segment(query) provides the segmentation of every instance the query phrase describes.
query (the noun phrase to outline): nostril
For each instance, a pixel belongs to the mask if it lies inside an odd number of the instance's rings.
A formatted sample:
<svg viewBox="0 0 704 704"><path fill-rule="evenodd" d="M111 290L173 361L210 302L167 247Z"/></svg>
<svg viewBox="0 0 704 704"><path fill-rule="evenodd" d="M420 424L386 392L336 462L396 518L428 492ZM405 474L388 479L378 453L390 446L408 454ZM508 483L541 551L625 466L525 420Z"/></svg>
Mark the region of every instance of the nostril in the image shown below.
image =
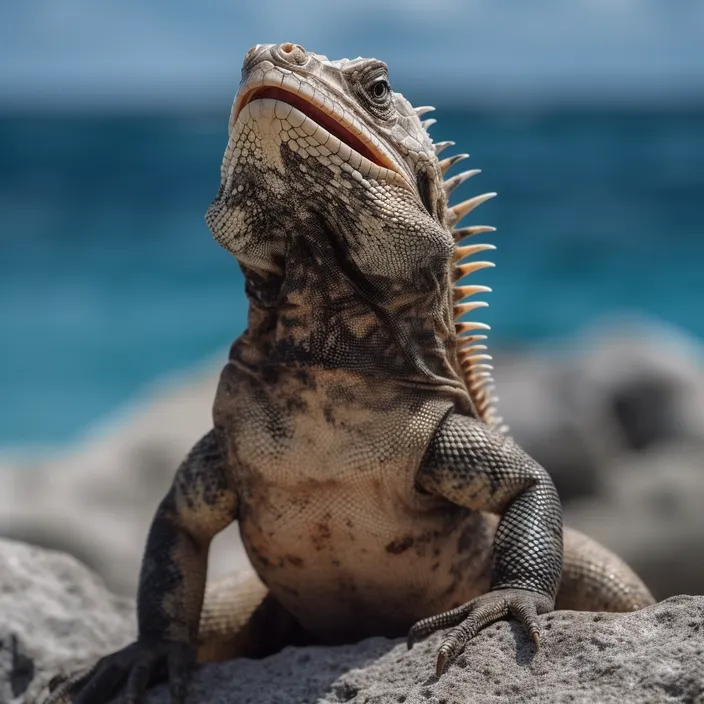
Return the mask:
<svg viewBox="0 0 704 704"><path fill-rule="evenodd" d="M278 48L279 55L286 61L294 64L303 65L307 62L308 58L307 53L303 47L297 44L288 42L279 45Z"/></svg>

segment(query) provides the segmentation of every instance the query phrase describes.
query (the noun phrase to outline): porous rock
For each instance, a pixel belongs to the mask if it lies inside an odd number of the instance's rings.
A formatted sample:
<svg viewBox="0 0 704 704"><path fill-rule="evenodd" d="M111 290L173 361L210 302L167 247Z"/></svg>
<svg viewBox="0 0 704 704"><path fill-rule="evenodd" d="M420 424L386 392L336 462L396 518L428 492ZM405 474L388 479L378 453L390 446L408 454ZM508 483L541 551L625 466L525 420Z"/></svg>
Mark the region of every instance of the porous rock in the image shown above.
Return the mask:
<svg viewBox="0 0 704 704"><path fill-rule="evenodd" d="M538 652L515 622L502 621L485 629L447 669L441 679L434 676L434 660L442 637L440 633L408 650L403 642L374 637L352 646L291 648L259 662L245 659L201 666L194 676L188 704L339 704L343 702L389 704L447 704L517 702L656 702L704 702L704 597L678 596L639 612L627 614L598 614L563 611L542 616L542 647ZM120 647L134 637L134 609L126 599L109 594L98 578L72 557L8 541L0 541L0 618L0 701L16 704L33 704L53 676ZM148 704L171 704L165 685L153 689Z"/></svg>
<svg viewBox="0 0 704 704"><path fill-rule="evenodd" d="M291 704L295 703L342 704L499 704L511 702L599 704L704 702L704 597L679 596L634 614L595 614L564 611L542 616L542 648L537 651L515 622L499 622L480 634L438 680L434 673L434 662L441 639L439 634L407 651L405 644L374 637L351 647L288 649L263 661L234 661L202 667L194 681L191 704ZM171 704L163 686L150 699L148 704Z"/></svg>

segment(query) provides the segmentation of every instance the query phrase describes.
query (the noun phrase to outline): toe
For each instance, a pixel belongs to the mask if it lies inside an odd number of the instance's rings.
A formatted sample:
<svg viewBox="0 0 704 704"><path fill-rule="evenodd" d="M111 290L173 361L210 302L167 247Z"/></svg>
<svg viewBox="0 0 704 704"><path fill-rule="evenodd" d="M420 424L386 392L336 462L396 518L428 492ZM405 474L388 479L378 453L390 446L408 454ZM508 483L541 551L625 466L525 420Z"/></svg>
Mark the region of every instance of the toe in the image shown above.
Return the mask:
<svg viewBox="0 0 704 704"><path fill-rule="evenodd" d="M443 642L439 651L436 671L438 676L442 673L447 662L455 658L464 648L469 641L476 636L479 631L487 625L508 614L508 606L504 600L493 600L482 603L478 599L476 604L464 621L450 631Z"/></svg>
<svg viewBox="0 0 704 704"><path fill-rule="evenodd" d="M530 592L519 592L517 591L512 593L512 597L509 601L509 606L511 614L520 622L524 630L533 641L538 649L540 646L540 632L539 628L538 615L552 610L553 606L549 599L538 594Z"/></svg>
<svg viewBox="0 0 704 704"><path fill-rule="evenodd" d="M107 656L99 661L95 668L83 681L72 688L72 692L76 694L73 704L101 704L107 701L115 694L126 677L128 669L125 662L127 652L132 646L128 646L127 648L113 655Z"/></svg>
<svg viewBox="0 0 704 704"><path fill-rule="evenodd" d="M134 664L129 676L126 693L125 704L140 704L143 700L156 661L159 653L153 652L146 653Z"/></svg>
<svg viewBox="0 0 704 704"><path fill-rule="evenodd" d="M471 610L473 601L453 609L421 620L413 625L408 634L407 641L407 645L410 650L414 643L426 637L436 631L458 625L465 619Z"/></svg>
<svg viewBox="0 0 704 704"><path fill-rule="evenodd" d="M170 693L174 704L184 704L185 702L190 678L195 665L195 651L189 646L176 646L170 651L168 659L169 681Z"/></svg>
<svg viewBox="0 0 704 704"><path fill-rule="evenodd" d="M439 677L447 663L458 655L470 640L488 625L509 615L513 615L539 648L540 636L538 622L538 615L552 610L554 604L548 597L538 593L521 589L494 590L477 598L464 607L468 615L448 633L439 650L436 671Z"/></svg>

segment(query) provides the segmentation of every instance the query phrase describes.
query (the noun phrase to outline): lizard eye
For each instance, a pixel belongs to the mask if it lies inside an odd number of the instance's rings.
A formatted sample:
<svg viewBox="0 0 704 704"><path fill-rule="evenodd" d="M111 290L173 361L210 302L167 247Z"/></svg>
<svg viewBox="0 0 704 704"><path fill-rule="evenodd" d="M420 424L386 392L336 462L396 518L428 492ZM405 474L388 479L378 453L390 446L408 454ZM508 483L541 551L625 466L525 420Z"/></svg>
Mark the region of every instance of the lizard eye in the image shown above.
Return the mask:
<svg viewBox="0 0 704 704"><path fill-rule="evenodd" d="M389 82L388 71L386 65L376 60L371 60L361 67L354 64L347 74L350 88L355 95L360 105L378 119L383 120L390 120L394 113L394 94Z"/></svg>
<svg viewBox="0 0 704 704"><path fill-rule="evenodd" d="M382 100L387 97L391 90L388 81L384 79L380 79L371 84L371 93L373 97L377 100Z"/></svg>

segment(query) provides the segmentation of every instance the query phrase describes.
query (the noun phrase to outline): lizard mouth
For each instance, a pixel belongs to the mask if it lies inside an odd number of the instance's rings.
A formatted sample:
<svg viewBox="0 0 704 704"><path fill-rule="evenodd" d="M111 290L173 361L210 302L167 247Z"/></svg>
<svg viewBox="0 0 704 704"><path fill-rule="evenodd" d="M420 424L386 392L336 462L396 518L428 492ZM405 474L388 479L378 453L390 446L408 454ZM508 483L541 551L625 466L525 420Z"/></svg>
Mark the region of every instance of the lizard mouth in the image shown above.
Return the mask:
<svg viewBox="0 0 704 704"><path fill-rule="evenodd" d="M245 105L253 100L270 98L284 102L294 107L365 158L378 166L385 168L394 168L382 155L377 153L349 130L345 125L313 104L296 94L281 88L271 87L264 87L252 91L245 99Z"/></svg>
<svg viewBox="0 0 704 704"><path fill-rule="evenodd" d="M375 144L376 140L365 134L365 129L347 124L340 116L327 111L298 94L280 87L261 86L251 90L239 99L233 117L233 124L244 107L256 100L275 100L291 106L346 146L360 157L371 169L362 169L372 172L368 175L382 177L385 175L399 177L405 183L407 179L390 157L385 154L381 145Z"/></svg>

